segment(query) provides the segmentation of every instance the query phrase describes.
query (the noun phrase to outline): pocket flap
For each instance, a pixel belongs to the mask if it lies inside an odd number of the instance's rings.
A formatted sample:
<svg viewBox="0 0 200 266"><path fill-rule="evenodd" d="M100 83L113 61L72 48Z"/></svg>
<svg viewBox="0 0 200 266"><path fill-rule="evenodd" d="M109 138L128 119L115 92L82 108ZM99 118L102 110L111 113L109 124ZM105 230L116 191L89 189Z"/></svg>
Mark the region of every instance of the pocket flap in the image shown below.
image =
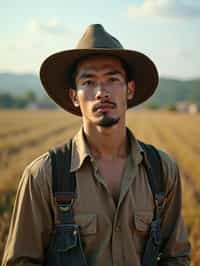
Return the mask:
<svg viewBox="0 0 200 266"><path fill-rule="evenodd" d="M153 217L153 215L151 211L137 211L135 214L134 218L135 226L138 231L145 231L145 233L148 229Z"/></svg>
<svg viewBox="0 0 200 266"><path fill-rule="evenodd" d="M75 215L75 220L76 224L80 226L81 232L82 235L86 235L95 234L97 229L96 230L97 224L97 218L96 214L77 214L79 215Z"/></svg>

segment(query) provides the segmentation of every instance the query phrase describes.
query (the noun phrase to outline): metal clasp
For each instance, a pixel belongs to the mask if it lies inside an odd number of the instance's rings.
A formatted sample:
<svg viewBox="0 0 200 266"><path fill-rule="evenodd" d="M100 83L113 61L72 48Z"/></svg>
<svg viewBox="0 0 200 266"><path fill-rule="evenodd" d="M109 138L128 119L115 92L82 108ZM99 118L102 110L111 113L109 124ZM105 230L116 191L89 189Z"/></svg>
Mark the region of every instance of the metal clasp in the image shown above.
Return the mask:
<svg viewBox="0 0 200 266"><path fill-rule="evenodd" d="M64 212L68 212L72 207L74 202L74 199L73 199L69 202L71 203L67 203L59 204L58 208L59 206L60 211Z"/></svg>

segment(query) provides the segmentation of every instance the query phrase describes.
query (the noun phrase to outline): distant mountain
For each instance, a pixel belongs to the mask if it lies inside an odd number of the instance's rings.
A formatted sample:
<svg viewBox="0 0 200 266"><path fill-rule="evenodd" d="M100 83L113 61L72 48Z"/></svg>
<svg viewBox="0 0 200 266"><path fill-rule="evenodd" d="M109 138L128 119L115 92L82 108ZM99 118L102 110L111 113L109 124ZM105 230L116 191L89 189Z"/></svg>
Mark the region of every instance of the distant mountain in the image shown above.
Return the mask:
<svg viewBox="0 0 200 266"><path fill-rule="evenodd" d="M4 93L5 92L10 93L16 95L23 94L24 92L32 90L33 91L39 96L39 95L43 95L43 93L42 86L40 82L39 77L33 74L25 74L5 73L0 73L0 93Z"/></svg>
<svg viewBox="0 0 200 266"><path fill-rule="evenodd" d="M182 81L180 80L165 78L161 78L159 84L158 88L154 96L150 98L147 102L147 104L153 104L161 106L165 106L174 105L178 101L186 101L184 100L199 101L200 103L200 79ZM33 74L24 74L4 73L0 73L0 94L7 92L13 95L19 95L24 93L28 91L32 91L36 93L39 97L47 96L40 82L39 77Z"/></svg>
<svg viewBox="0 0 200 266"><path fill-rule="evenodd" d="M163 106L164 105L173 105L178 101L196 101L200 102L200 79L190 80L186 80L186 81L171 79L161 78L159 84L158 88L155 94L154 95L148 102Z"/></svg>

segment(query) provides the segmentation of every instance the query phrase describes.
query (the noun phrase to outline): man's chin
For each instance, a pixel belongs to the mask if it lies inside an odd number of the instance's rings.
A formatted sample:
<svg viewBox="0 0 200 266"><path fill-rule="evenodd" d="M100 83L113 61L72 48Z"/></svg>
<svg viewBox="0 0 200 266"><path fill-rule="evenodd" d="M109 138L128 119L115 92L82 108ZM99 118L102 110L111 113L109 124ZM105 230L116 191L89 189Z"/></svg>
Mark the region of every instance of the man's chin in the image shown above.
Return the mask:
<svg viewBox="0 0 200 266"><path fill-rule="evenodd" d="M98 120L97 125L103 127L107 128L111 127L115 125L119 122L120 119L119 118L105 117L107 116L103 117L99 122Z"/></svg>

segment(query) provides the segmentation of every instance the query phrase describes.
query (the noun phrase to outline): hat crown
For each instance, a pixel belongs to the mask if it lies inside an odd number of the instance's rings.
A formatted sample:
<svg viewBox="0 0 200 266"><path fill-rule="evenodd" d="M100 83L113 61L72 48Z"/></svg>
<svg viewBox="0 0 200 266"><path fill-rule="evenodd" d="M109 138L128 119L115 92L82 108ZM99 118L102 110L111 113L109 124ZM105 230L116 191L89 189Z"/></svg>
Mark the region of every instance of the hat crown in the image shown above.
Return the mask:
<svg viewBox="0 0 200 266"><path fill-rule="evenodd" d="M123 47L119 41L107 32L105 31L104 27L100 24L93 24L89 26L78 43L76 47L76 49L85 49L102 48L121 49L123 49Z"/></svg>

